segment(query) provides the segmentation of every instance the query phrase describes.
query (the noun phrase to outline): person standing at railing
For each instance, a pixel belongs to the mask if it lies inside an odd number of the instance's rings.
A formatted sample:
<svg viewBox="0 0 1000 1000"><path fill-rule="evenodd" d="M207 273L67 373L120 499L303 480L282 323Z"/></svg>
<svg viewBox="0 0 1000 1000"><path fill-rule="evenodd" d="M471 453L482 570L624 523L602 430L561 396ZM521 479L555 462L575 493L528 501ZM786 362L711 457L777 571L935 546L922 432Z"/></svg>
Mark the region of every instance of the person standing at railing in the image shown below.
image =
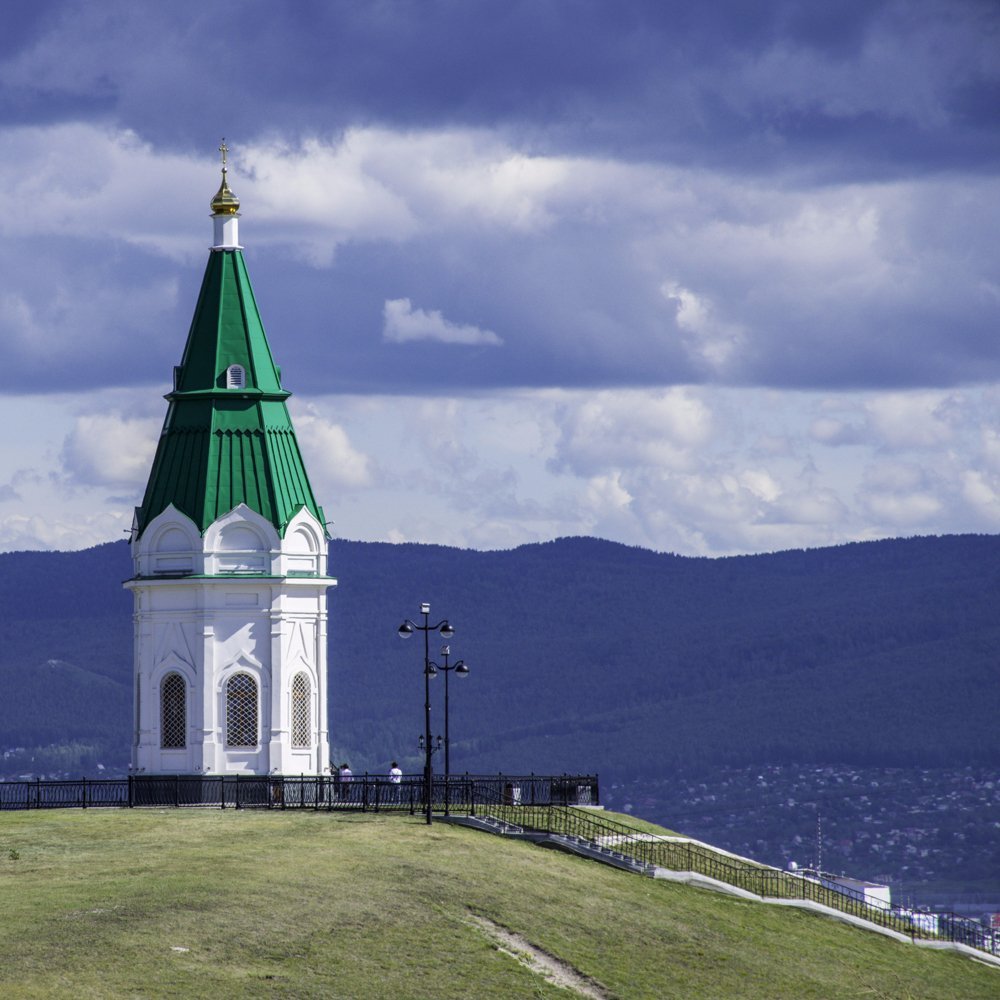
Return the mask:
<svg viewBox="0 0 1000 1000"><path fill-rule="evenodd" d="M396 760L392 761L388 776L390 785L389 792L389 800L394 803L399 801L402 772Z"/></svg>
<svg viewBox="0 0 1000 1000"><path fill-rule="evenodd" d="M340 767L339 773L340 789L341 798L345 801L349 802L351 797L351 783L353 779L353 774L347 762L343 762Z"/></svg>

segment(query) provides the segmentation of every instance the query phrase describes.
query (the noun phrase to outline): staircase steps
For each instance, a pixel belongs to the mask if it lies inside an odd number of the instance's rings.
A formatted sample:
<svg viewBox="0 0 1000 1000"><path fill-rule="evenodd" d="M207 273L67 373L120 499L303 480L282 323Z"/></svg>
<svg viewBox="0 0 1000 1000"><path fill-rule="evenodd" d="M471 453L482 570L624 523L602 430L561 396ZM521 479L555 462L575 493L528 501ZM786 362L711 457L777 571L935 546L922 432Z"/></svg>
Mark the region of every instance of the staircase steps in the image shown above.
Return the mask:
<svg viewBox="0 0 1000 1000"><path fill-rule="evenodd" d="M498 818L489 815L473 816L462 815L438 816L436 821L449 823L468 827L500 835L523 839L537 840L543 835L538 833L526 832L522 826L504 821Z"/></svg>
<svg viewBox="0 0 1000 1000"><path fill-rule="evenodd" d="M563 850L631 872L651 876L655 870L654 866L619 851L614 850L579 835L557 834L552 833L539 841L541 845Z"/></svg>

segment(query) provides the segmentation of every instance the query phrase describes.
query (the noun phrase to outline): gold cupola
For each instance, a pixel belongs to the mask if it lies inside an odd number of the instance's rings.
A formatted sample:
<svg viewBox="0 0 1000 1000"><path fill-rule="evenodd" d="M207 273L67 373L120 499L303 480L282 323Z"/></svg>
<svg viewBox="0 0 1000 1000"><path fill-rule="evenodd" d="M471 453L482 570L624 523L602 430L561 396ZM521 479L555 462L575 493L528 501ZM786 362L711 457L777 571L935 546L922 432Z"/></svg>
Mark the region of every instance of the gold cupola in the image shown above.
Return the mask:
<svg viewBox="0 0 1000 1000"><path fill-rule="evenodd" d="M227 176L227 161L228 147L223 139L219 149L222 155L222 181L218 191L211 201L211 205L214 215L234 215L238 212L240 203L238 198L228 185Z"/></svg>

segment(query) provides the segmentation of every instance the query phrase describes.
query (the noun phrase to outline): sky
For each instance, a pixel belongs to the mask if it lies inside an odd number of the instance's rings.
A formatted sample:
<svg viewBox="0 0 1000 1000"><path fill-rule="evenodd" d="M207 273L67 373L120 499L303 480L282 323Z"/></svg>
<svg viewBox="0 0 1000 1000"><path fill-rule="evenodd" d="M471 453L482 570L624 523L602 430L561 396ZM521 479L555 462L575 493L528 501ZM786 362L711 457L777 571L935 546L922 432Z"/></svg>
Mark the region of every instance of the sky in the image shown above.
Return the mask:
<svg viewBox="0 0 1000 1000"><path fill-rule="evenodd" d="M1000 531L1000 6L975 0L838 1L422 0L74 2L8 4L0 45L0 549L75 549L125 537L144 486L211 243L210 201L219 184L219 143L225 136L245 258L316 494L337 537L496 549L578 534L684 555L723 556L909 535Z"/></svg>

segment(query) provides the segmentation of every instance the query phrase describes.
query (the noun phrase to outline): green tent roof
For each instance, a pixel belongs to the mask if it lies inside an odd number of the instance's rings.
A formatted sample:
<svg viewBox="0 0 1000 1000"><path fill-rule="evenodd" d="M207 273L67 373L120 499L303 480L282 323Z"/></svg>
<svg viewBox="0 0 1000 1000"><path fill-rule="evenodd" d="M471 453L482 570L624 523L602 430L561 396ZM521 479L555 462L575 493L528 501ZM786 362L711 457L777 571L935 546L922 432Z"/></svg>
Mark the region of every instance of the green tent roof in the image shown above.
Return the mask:
<svg viewBox="0 0 1000 1000"><path fill-rule="evenodd" d="M137 538L150 522L171 504L191 518L203 533L213 521L243 503L269 520L282 535L292 517L304 506L323 524L323 512L314 499L285 402L290 394L280 386L280 371L274 363L240 250L216 250L210 254L181 365L174 369L174 390L165 397L170 403L142 505L137 508ZM243 386L228 389L227 371L233 364L243 368Z"/></svg>

